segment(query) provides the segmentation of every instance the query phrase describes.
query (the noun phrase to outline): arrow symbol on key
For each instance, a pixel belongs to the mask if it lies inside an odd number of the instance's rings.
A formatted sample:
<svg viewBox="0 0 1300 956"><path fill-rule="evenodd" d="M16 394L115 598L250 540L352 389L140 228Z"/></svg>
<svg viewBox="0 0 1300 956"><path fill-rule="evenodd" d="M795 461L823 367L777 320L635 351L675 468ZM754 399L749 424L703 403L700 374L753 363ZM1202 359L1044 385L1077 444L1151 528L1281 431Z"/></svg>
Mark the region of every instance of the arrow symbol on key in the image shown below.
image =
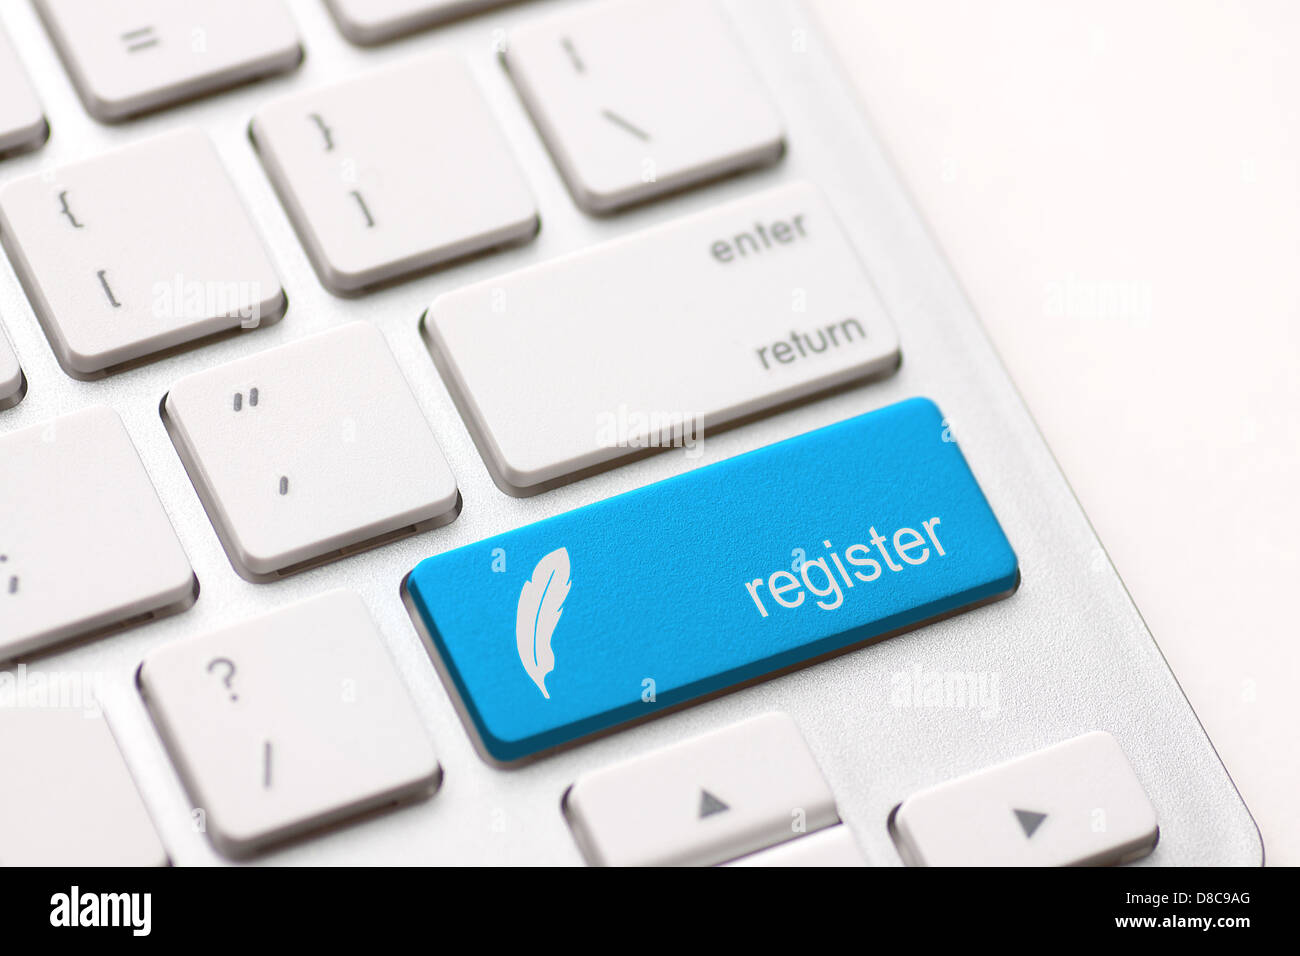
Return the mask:
<svg viewBox="0 0 1300 956"><path fill-rule="evenodd" d="M699 810L699 818L702 819L729 810L729 806L717 797L707 791L702 789Z"/></svg>
<svg viewBox="0 0 1300 956"><path fill-rule="evenodd" d="M1046 818L1048 814L1018 809L1012 810L1025 834L1026 838L1031 838Z"/></svg>

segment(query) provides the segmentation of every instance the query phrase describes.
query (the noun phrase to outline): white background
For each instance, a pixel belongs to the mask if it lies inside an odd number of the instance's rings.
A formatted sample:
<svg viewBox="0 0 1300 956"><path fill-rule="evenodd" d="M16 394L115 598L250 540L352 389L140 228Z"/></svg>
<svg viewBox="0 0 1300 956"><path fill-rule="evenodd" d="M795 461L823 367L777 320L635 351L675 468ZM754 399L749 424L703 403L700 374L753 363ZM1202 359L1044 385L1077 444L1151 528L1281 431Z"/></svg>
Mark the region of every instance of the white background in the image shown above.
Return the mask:
<svg viewBox="0 0 1300 956"><path fill-rule="evenodd" d="M1182 0L814 0L882 136L1142 613L1261 827L1269 864L1300 864L1300 645L1292 597L1299 587L1300 375L1300 3Z"/></svg>

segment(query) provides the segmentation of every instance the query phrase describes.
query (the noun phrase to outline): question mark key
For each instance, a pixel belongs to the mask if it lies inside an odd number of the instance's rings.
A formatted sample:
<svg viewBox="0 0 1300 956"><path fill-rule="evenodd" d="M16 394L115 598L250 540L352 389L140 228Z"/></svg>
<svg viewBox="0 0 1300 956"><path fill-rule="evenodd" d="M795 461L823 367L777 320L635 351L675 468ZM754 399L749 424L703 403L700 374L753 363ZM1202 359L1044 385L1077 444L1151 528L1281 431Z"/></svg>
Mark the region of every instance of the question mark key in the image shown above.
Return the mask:
<svg viewBox="0 0 1300 956"><path fill-rule="evenodd" d="M360 595L339 589L211 633L166 645L147 656L138 673L141 693L193 804L207 811L207 832L218 852L239 859L334 820L427 795L440 785L441 769L426 730Z"/></svg>

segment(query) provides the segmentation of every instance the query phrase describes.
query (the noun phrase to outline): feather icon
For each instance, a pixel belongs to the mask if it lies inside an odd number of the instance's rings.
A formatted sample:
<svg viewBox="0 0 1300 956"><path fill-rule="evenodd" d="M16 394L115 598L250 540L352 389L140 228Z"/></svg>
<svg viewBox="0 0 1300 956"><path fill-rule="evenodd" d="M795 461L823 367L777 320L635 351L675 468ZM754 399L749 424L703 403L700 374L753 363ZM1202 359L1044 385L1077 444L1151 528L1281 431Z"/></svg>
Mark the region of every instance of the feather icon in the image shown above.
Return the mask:
<svg viewBox="0 0 1300 956"><path fill-rule="evenodd" d="M551 639L570 588L570 560L566 549L560 548L544 556L537 564L530 579L522 586L517 607L516 634L519 655L525 669L547 699L549 694L545 686L545 678L554 669L555 660L551 645Z"/></svg>

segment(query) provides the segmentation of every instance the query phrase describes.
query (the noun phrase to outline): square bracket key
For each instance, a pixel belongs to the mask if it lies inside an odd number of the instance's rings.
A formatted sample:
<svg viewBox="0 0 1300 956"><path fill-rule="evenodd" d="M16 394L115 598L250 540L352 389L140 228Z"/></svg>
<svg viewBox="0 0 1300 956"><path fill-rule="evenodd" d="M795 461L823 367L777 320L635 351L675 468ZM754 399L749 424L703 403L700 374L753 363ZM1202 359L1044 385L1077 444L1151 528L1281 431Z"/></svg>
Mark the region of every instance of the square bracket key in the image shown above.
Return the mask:
<svg viewBox="0 0 1300 956"><path fill-rule="evenodd" d="M292 94L260 108L249 125L251 138L322 283L337 295L353 295L458 259L531 240L539 230L538 208L516 161L466 63L457 54L439 53L353 77L324 88ZM420 91L435 91L438 95L425 98Z"/></svg>
<svg viewBox="0 0 1300 956"><path fill-rule="evenodd" d="M219 333L268 325L282 317L287 301L271 262L211 142L202 131L188 127L51 171L15 180L0 190L0 236L62 368L75 378L92 378Z"/></svg>

